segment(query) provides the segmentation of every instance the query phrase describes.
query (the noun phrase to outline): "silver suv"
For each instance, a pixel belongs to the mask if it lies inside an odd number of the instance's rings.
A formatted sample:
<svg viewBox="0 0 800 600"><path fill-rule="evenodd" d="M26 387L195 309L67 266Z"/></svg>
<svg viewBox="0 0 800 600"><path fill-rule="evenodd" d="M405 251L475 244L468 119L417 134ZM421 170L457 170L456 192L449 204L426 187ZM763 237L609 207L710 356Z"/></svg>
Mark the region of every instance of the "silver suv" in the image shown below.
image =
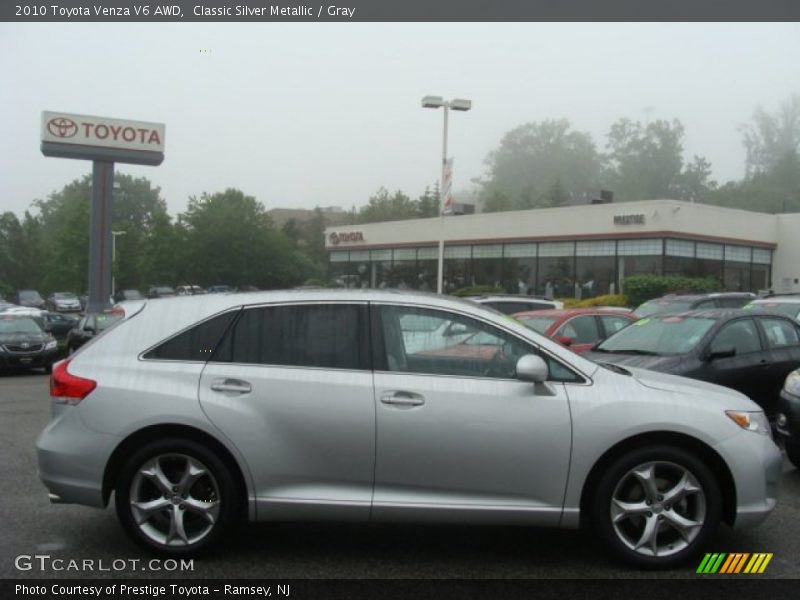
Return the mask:
<svg viewBox="0 0 800 600"><path fill-rule="evenodd" d="M149 549L176 557L216 548L222 535L240 518L259 520L423 521L521 524L572 529L588 521L612 551L633 565L667 568L703 549L720 520L738 528L759 524L775 506L782 460L762 411L745 396L726 388L663 374L591 362L508 318L470 302L439 296L385 291L317 290L199 296L128 303L126 318L54 368L52 379L53 417L37 441L39 471L53 501L105 507L113 491L119 518L130 535Z"/></svg>

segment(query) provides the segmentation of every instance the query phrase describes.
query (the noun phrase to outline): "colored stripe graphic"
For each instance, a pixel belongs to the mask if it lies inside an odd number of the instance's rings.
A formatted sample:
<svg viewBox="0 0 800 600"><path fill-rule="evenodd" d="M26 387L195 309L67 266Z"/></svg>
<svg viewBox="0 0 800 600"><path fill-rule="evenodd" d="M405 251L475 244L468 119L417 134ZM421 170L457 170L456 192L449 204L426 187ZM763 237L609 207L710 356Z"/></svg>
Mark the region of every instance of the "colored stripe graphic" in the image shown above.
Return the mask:
<svg viewBox="0 0 800 600"><path fill-rule="evenodd" d="M762 574L773 557L773 553L756 553L752 554L748 553L706 553L704 558L697 569L696 573L701 574L738 574L742 573L749 574Z"/></svg>

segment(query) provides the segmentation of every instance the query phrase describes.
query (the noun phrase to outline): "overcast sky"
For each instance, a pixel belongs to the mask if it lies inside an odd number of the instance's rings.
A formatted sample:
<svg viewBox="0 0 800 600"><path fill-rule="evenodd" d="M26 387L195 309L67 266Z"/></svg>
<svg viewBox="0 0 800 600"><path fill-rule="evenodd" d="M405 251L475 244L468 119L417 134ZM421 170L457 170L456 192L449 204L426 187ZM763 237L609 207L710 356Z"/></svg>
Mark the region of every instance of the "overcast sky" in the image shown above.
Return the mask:
<svg viewBox="0 0 800 600"><path fill-rule="evenodd" d="M91 170L90 162L43 157L39 151L40 111L47 110L166 123L166 157L161 167L118 166L119 171L147 178L161 188L172 215L185 209L188 196L236 187L255 197L267 207L362 206L380 186L416 197L439 177L443 113L419 107L422 95L471 98L474 110L450 116L449 154L455 157L454 190L465 188L485 171L484 159L508 130L525 122L567 117L575 129L590 132L601 150L610 124L619 118L680 119L686 128L685 158L703 154L712 164L715 179L722 182L743 176L744 154L739 130L759 105L774 111L791 93L800 93L800 24L465 24L285 23L219 24L0 23L0 102L4 115L0 125L0 208L21 214L35 198L43 198Z"/></svg>

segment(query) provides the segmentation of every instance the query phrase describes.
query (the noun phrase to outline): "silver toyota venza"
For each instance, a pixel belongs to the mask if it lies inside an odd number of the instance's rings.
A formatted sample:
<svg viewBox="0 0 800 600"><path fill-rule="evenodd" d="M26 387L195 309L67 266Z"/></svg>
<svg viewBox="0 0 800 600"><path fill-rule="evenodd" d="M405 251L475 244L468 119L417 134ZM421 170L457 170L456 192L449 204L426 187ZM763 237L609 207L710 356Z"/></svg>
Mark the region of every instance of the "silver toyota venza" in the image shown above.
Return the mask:
<svg viewBox="0 0 800 600"><path fill-rule="evenodd" d="M592 362L488 308L451 298L389 291L308 290L158 299L127 304L126 318L54 368L51 381L53 417L37 441L39 469L52 501L105 507L113 491L120 521L131 536L157 553L183 557L214 548L240 518L259 520L422 521L519 524L572 528L588 523L616 555L640 567L670 567L705 548L720 520L736 528L757 525L775 508L781 461L762 410L745 396L725 388L668 375Z"/></svg>

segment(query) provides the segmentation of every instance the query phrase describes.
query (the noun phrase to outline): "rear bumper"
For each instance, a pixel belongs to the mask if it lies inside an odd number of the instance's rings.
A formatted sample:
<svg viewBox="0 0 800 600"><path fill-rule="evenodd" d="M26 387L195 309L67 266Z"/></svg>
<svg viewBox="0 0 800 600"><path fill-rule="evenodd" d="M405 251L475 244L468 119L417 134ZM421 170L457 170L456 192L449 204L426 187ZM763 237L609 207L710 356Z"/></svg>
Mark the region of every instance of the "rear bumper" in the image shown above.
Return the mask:
<svg viewBox="0 0 800 600"><path fill-rule="evenodd" d="M36 444L39 474L40 478L51 494L57 497L60 503L74 503L97 507L105 507L105 501L103 497L103 479L106 465L113 450L120 441L118 437L95 432L87 428L82 422L75 407L59 405L55 410L54 418L41 433Z"/></svg>

